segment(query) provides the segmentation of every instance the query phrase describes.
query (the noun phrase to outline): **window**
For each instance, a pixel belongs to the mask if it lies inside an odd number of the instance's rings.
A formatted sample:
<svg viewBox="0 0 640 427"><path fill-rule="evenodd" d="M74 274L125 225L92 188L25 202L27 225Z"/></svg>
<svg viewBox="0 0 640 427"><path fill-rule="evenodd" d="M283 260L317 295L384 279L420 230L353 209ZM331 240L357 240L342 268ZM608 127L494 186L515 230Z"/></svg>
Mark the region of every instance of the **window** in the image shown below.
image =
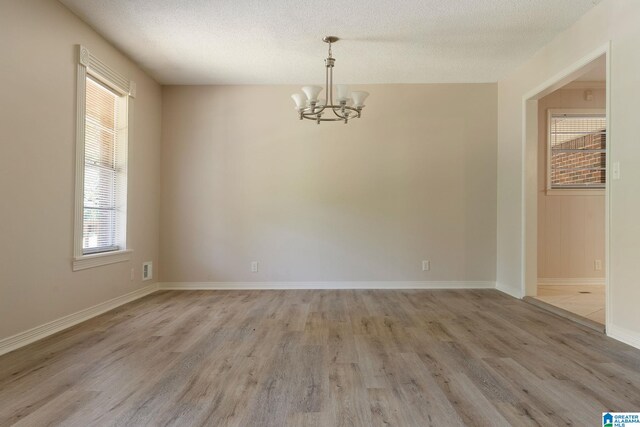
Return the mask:
<svg viewBox="0 0 640 427"><path fill-rule="evenodd" d="M606 182L606 116L603 110L567 111L549 110L548 119L549 132L548 141L548 189L604 189Z"/></svg>
<svg viewBox="0 0 640 427"><path fill-rule="evenodd" d="M78 84L78 115L76 165L76 216L73 269L78 270L128 260L131 251L127 250L126 239L127 209L127 156L129 121L129 99L132 95L133 82L129 82L90 54L83 46L79 47Z"/></svg>
<svg viewBox="0 0 640 427"><path fill-rule="evenodd" d="M123 97L90 76L86 76L85 135L83 233L82 246L83 254L96 253L124 249L123 231L119 228L123 225L123 220L118 220L118 216L126 211L126 176L123 172L126 168L124 152L126 148L126 102Z"/></svg>

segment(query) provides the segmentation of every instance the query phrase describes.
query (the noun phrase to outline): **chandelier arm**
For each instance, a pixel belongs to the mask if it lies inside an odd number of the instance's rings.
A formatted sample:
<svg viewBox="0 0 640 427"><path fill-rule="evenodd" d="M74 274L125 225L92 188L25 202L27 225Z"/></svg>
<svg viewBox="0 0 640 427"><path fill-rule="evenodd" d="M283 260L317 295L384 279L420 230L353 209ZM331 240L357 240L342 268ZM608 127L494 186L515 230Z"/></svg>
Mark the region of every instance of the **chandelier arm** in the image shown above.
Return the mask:
<svg viewBox="0 0 640 427"><path fill-rule="evenodd" d="M333 67L330 67L329 70L329 98L328 103L329 105L333 105Z"/></svg>
<svg viewBox="0 0 640 427"><path fill-rule="evenodd" d="M310 120L316 121L320 120L321 121L342 121L345 119L339 118L322 118L318 119L318 118L314 116L312 117L305 115L303 115L303 118Z"/></svg>
<svg viewBox="0 0 640 427"><path fill-rule="evenodd" d="M350 118L359 117L359 113L357 109L352 107L346 106L339 106L331 105L327 107L331 108L335 115L342 118L342 119L346 118ZM336 109L340 110L340 112L344 114L342 115L338 114L338 112L336 112Z"/></svg>
<svg viewBox="0 0 640 427"><path fill-rule="evenodd" d="M330 69L327 65L325 71L325 89L327 100L326 99L326 104L329 105L332 103L330 99L330 95L329 90L330 90L329 70Z"/></svg>
<svg viewBox="0 0 640 427"><path fill-rule="evenodd" d="M328 106L326 105L324 105L320 107L315 107L315 109L311 109L313 108L310 106L304 108L301 112L304 114L317 114L322 113Z"/></svg>
<svg viewBox="0 0 640 427"><path fill-rule="evenodd" d="M300 112L305 116L310 116L315 118L317 115L323 113L326 109L330 109L334 114L337 117L341 119L359 117L359 113L357 109L349 106L344 106L344 114L341 114L343 110L343 106L333 105L323 105L320 109L313 111L310 106Z"/></svg>
<svg viewBox="0 0 640 427"><path fill-rule="evenodd" d="M334 106L332 106L332 110L334 114L335 115L340 118L343 119L348 118L349 116L346 112L345 115L343 115L339 114L336 110L336 107Z"/></svg>
<svg viewBox="0 0 640 427"><path fill-rule="evenodd" d="M301 111L303 114L308 115L321 113L328 108L334 110L342 110L342 105L324 105L321 107L315 107L318 108L314 111L311 110L311 107L307 107ZM358 114L358 110L356 108L348 106L344 106L344 111L349 111L354 113L354 116ZM348 116L352 117L351 115Z"/></svg>
<svg viewBox="0 0 640 427"><path fill-rule="evenodd" d="M327 105L331 105L333 104L332 100L332 96L331 92L333 83L332 82L332 49L331 51L332 43L330 39L328 45L328 57L325 61L326 71L326 87Z"/></svg>

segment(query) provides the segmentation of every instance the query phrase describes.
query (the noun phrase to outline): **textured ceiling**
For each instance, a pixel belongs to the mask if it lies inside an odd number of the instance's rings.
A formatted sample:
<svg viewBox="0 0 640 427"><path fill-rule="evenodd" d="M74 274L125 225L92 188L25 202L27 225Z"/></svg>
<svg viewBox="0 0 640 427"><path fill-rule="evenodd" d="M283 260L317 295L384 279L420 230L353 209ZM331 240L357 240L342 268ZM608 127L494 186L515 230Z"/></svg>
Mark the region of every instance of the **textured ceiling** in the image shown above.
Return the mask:
<svg viewBox="0 0 640 427"><path fill-rule="evenodd" d="M600 0L371 0L365 1L251 0L59 0L142 66L162 84L283 84L320 83L324 80L323 59L326 55L326 45L320 41L324 35L336 35L343 39L334 46L336 82L363 83L494 82L509 73L560 32L568 27Z"/></svg>

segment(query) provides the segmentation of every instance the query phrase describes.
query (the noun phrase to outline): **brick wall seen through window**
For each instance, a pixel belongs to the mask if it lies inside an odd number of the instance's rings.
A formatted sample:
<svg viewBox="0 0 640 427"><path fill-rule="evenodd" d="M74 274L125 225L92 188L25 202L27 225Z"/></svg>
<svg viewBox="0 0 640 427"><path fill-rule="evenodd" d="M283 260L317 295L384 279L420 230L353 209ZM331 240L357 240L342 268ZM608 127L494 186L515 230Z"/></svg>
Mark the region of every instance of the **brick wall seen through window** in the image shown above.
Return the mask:
<svg viewBox="0 0 640 427"><path fill-rule="evenodd" d="M604 114L560 114L552 113L550 117L549 136L550 142L549 169L550 188L554 189L563 188L604 188L606 181L606 118Z"/></svg>

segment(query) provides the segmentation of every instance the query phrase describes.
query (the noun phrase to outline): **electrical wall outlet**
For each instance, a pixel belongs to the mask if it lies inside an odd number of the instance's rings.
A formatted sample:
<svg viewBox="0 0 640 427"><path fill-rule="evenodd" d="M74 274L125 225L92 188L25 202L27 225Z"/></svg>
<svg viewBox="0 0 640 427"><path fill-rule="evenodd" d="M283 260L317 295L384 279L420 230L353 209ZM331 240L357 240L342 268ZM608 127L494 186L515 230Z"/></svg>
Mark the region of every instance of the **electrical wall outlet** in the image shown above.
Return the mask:
<svg viewBox="0 0 640 427"><path fill-rule="evenodd" d="M153 278L153 265L151 261L147 261L149 262L144 262L142 266L142 280L144 281L149 280Z"/></svg>
<svg viewBox="0 0 640 427"><path fill-rule="evenodd" d="M621 175L620 162L618 161L616 161L612 163L612 177L614 180L618 180L621 179Z"/></svg>
<svg viewBox="0 0 640 427"><path fill-rule="evenodd" d="M253 273L257 273L259 268L259 265L258 261L252 261L251 264L251 272Z"/></svg>
<svg viewBox="0 0 640 427"><path fill-rule="evenodd" d="M601 271L602 269L602 261L598 259L594 261L594 270L597 271Z"/></svg>
<svg viewBox="0 0 640 427"><path fill-rule="evenodd" d="M430 269L430 261L428 260L423 260L422 263L422 271L429 271Z"/></svg>

